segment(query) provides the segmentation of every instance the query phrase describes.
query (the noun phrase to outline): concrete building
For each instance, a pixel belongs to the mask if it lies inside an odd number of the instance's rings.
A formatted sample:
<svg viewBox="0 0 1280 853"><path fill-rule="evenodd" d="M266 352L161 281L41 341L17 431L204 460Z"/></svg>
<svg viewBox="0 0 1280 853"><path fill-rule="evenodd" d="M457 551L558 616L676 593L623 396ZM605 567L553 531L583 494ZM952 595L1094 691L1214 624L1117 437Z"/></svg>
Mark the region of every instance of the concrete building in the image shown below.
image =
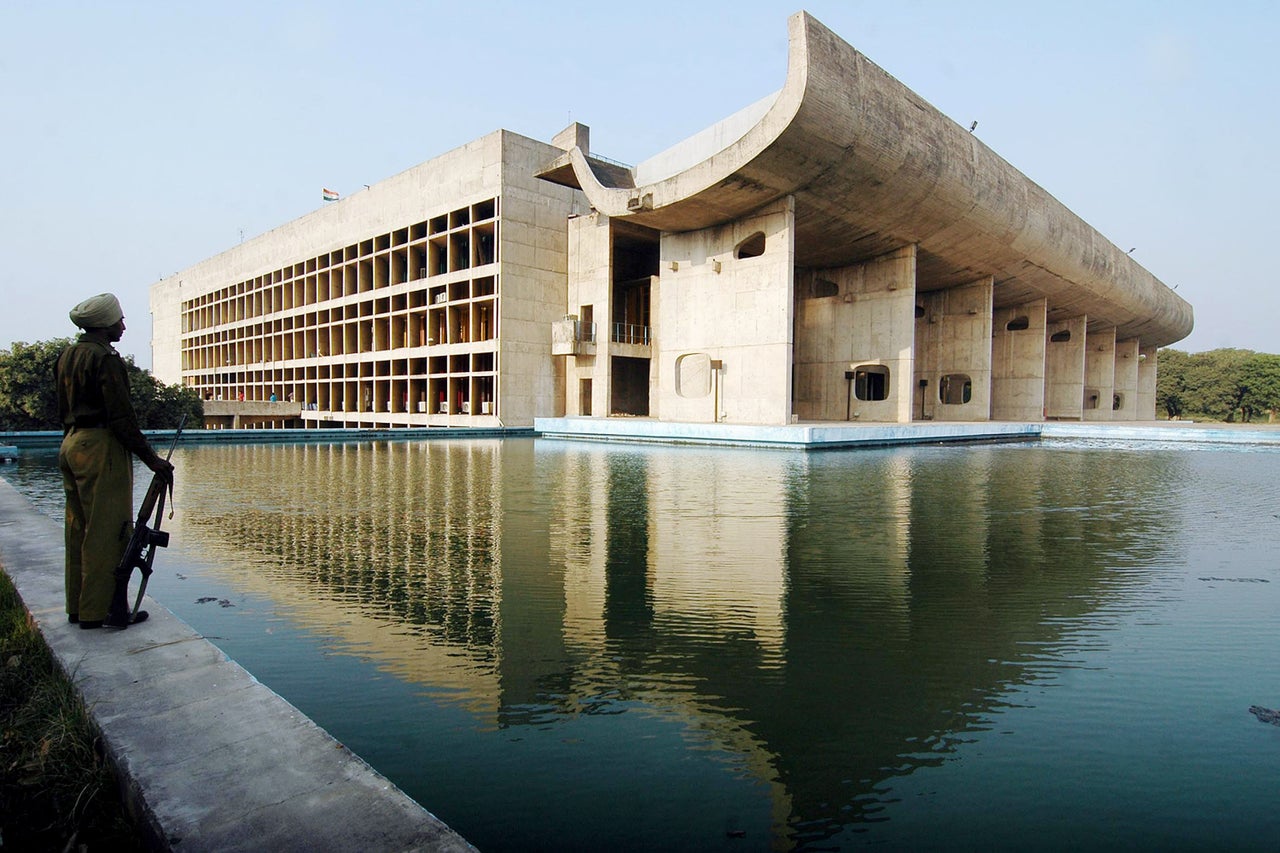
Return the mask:
<svg viewBox="0 0 1280 853"><path fill-rule="evenodd" d="M579 192L537 180L533 172L563 151L507 131L497 131L222 253L159 282L151 290L154 373L166 382L181 382L203 394L208 425L253 427L328 426L364 427L530 425L535 416L553 414L562 391L562 369L550 359L550 325L563 316L567 217L585 209Z"/></svg>
<svg viewBox="0 0 1280 853"><path fill-rule="evenodd" d="M502 130L166 279L153 288L155 372L205 392L210 418L232 425L529 425L535 416L641 416L671 422L782 424L804 421L1146 420L1155 414L1156 349L1186 337L1192 326L1191 306L1049 194L803 11L789 19L789 65L784 88L634 168L591 155L588 128L574 123L547 145Z"/></svg>

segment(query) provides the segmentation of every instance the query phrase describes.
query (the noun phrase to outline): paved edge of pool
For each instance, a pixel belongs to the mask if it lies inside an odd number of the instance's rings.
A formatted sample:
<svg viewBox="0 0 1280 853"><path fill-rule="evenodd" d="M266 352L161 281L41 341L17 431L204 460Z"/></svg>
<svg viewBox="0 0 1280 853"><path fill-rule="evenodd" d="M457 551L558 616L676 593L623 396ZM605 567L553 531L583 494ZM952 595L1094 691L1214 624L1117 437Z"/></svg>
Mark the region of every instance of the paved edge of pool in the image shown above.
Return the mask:
<svg viewBox="0 0 1280 853"><path fill-rule="evenodd" d="M785 425L749 425L714 423L679 423L637 418L556 417L535 419L534 432L541 439L676 444L698 444L816 450L942 443L1020 441L1047 439L1204 442L1240 444L1280 444L1280 428L1243 425L1203 424L1164 421L1144 422L995 422L916 422L905 424L838 422L801 422Z"/></svg>
<svg viewBox="0 0 1280 853"><path fill-rule="evenodd" d="M9 483L0 478L0 562L58 662L80 694L118 776L127 805L153 849L188 851L301 851L305 850L474 851L473 846L281 697L269 689L168 610L148 596L149 622L124 631L82 630L66 621L63 588L63 539L61 526L39 512Z"/></svg>

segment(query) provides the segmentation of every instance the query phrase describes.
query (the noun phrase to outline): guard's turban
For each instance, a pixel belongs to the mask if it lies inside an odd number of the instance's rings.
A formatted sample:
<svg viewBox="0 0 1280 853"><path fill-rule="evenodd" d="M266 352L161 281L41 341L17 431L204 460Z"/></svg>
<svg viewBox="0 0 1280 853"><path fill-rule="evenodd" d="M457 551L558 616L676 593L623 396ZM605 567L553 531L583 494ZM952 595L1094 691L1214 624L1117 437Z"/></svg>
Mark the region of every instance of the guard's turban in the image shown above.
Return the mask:
<svg viewBox="0 0 1280 853"><path fill-rule="evenodd" d="M88 299L75 306L69 313L70 318L76 326L85 329L110 327L123 318L123 312L119 301L113 294L103 293Z"/></svg>

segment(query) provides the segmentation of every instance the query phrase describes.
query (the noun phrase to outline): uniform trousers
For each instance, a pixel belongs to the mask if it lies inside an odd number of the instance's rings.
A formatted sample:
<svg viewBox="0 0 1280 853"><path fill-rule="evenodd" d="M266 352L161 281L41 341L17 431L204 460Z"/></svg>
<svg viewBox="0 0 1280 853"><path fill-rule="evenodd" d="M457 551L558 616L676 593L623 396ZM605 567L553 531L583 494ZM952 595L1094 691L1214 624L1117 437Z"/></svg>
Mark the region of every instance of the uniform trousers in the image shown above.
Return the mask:
<svg viewBox="0 0 1280 853"><path fill-rule="evenodd" d="M66 499L65 522L65 587L67 612L83 621L105 620L114 589L114 571L122 557L132 534L132 508L133 474L132 456L108 428L75 428L65 436L60 448L59 461Z"/></svg>

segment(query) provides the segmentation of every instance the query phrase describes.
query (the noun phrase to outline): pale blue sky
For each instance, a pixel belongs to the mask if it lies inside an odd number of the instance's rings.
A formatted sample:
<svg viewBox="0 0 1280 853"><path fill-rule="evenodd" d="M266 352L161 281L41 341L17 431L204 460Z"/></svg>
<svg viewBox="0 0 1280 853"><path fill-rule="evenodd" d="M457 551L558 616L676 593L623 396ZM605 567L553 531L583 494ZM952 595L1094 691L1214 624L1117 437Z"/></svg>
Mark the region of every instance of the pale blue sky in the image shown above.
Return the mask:
<svg viewBox="0 0 1280 853"><path fill-rule="evenodd" d="M148 287L160 278L319 207L324 185L348 194L500 127L547 141L572 119L591 126L593 151L636 164L780 87L786 70L786 17L802 7L958 123L979 122L977 133L992 148L1192 302L1196 330L1177 347L1197 351L1230 345L1280 354L1280 280L1259 251L1276 243L1280 173L1273 148L1280 137L1280 5L1272 2L1066 2L839 2L832 0L613 3L385 2L85 2L0 0L0 250L0 346L74 333L65 312L83 297L109 289L122 297L130 327L120 348L150 365Z"/></svg>

